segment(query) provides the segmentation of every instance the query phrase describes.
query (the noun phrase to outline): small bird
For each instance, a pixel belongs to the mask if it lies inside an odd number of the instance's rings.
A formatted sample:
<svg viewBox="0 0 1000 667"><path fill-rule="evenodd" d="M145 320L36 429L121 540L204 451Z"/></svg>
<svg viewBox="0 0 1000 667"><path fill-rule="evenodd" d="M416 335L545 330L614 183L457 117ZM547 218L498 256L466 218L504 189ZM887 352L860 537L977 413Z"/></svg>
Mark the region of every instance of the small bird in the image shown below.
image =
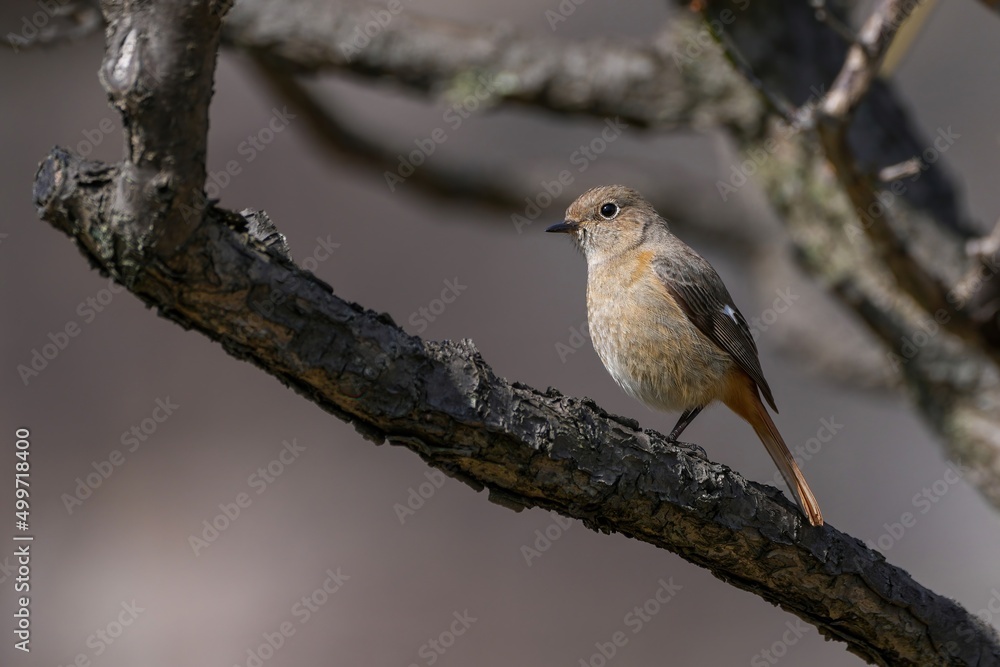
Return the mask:
<svg viewBox="0 0 1000 667"><path fill-rule="evenodd" d="M704 407L719 400L752 426L791 489L810 525L824 524L819 505L761 400L761 394L777 413L773 397L760 365L756 346L746 321L713 266L669 231L667 223L637 191L621 185L601 186L587 191L568 207L565 220L549 227L545 231L571 234L585 255L588 267L587 301L589 330L594 348L611 376L629 394L655 409L683 412L668 438L673 444Z"/></svg>

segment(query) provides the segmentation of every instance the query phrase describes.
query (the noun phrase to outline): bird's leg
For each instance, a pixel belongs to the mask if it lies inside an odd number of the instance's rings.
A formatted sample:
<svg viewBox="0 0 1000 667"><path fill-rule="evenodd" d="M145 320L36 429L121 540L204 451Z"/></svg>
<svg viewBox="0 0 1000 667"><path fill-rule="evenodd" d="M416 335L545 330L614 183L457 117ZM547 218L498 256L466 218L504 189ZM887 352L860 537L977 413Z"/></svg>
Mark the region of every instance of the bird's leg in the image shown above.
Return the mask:
<svg viewBox="0 0 1000 667"><path fill-rule="evenodd" d="M691 422L696 418L703 408L701 405L684 411L669 435L667 439L671 444L678 443L677 439Z"/></svg>
<svg viewBox="0 0 1000 667"><path fill-rule="evenodd" d="M696 444L681 442L677 439L691 422L692 422L702 410L704 406L699 406L684 411L667 438L668 443L675 445L693 449L695 454L704 460L708 460L707 454L703 448Z"/></svg>

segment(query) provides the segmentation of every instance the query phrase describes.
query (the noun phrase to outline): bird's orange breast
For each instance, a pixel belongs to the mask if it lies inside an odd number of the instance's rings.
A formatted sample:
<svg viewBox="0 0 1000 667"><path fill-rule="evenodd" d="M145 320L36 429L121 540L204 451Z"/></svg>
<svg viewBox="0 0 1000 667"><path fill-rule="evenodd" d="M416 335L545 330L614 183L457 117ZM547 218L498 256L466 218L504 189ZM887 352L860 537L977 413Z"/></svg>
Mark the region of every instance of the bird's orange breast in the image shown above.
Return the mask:
<svg viewBox="0 0 1000 667"><path fill-rule="evenodd" d="M731 358L697 329L674 299L652 267L657 257L654 251L643 250L625 254L589 267L587 296L589 328L594 347L609 373L629 393L656 409L678 410L706 404L716 397L732 364Z"/></svg>

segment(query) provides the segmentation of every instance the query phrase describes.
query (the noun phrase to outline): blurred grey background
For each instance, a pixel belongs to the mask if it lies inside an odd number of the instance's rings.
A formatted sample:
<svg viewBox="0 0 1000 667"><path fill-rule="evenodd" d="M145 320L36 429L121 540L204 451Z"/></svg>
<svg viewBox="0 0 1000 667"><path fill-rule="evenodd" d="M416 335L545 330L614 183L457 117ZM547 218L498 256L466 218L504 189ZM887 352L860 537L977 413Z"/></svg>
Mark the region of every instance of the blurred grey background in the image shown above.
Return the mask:
<svg viewBox="0 0 1000 667"><path fill-rule="evenodd" d="M423 463L404 449L374 446L345 425L206 339L158 318L127 292L111 292L65 236L36 218L30 189L37 163L57 144L112 162L121 155L120 124L96 78L104 41L97 34L71 45L16 53L0 49L0 207L0 381L2 422L0 592L0 665L437 665L604 665L599 646L621 630L627 638L608 665L858 665L861 661L788 614L667 553L619 535L600 535L540 510L512 513L452 479L436 487ZM541 233L584 188L609 181L633 184L691 214L673 228L715 264L747 316L764 312L786 288L799 298L759 337L763 364L781 411L776 421L793 449L817 436L826 419L842 426L803 467L830 524L873 544L922 583L1000 626L1000 518L962 481L955 482L939 449L902 394L833 382L789 347L818 327L864 344L866 339L786 258L780 228L752 186L722 203L714 187L737 157L719 135L624 133L540 219L518 233L508 211L431 199L407 182L390 194L381 173L326 156L294 119L249 161L240 146L286 104L268 92L239 53L221 53L210 133L209 171L236 159L241 170L220 193L223 206L265 209L287 237L296 260L316 259L316 272L346 298L389 314L411 332L433 339L472 338L498 375L593 398L603 407L664 432L677 416L653 413L624 395L573 331L585 322L585 265L566 239ZM896 76L926 134L950 125L961 137L944 157L964 183L973 213L986 225L1000 212L998 94L990 82L998 67L998 17L969 0L939 5ZM567 168L570 154L601 131L601 121L517 110L477 110L429 160L525 170L539 182ZM585 2L553 33L543 13L557 4L436 1L405 9L477 22L503 20L552 39L648 37L669 15L666 6ZM445 103L414 99L387 86L330 76L311 84L361 126L406 150L442 123ZM30 428L32 447L32 649L29 655L13 649L14 576L12 570L14 430ZM723 409L700 417L685 435L749 478L773 484L775 469L750 429ZM24 382L18 369L71 322L81 329L42 371ZM17 32L40 5L18 0L0 8L0 33ZM447 280L467 287L425 326L414 315L438 298ZM669 602L639 622L633 610L654 596L662 580L680 587ZM82 480L97 480L115 449L121 461L85 500L68 503ZM208 521L224 527L210 544L191 546ZM251 501L233 521L219 515L242 494ZM749 231L763 240L766 258L739 240ZM908 511L916 521L901 534L889 529ZM304 449L278 465L285 441Z"/></svg>

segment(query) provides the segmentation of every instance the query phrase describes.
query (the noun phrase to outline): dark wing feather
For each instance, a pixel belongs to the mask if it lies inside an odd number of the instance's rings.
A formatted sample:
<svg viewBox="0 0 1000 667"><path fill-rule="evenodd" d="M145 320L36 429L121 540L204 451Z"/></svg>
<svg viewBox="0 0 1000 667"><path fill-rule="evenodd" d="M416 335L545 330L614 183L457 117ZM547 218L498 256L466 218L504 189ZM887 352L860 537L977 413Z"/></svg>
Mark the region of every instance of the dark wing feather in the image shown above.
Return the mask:
<svg viewBox="0 0 1000 667"><path fill-rule="evenodd" d="M737 362L738 366L750 376L758 386L769 405L777 412L772 393L762 371L758 357L758 351L745 318L736 307L721 278L709 263L687 246L681 244L676 248L686 256L680 261L660 259L653 262L654 271L696 327ZM726 311L726 305L731 308L732 317Z"/></svg>

